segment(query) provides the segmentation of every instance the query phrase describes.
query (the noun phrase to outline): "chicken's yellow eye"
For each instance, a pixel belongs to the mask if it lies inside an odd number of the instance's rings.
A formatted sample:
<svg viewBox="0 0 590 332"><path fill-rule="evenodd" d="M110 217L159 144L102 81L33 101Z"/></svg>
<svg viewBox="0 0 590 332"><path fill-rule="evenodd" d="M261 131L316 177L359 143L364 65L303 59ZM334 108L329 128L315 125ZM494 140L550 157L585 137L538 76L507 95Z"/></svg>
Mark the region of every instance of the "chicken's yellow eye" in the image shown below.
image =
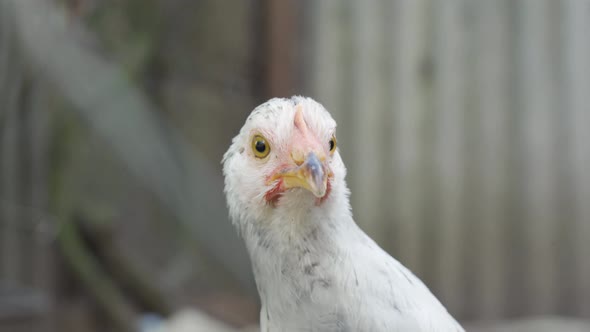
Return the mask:
<svg viewBox="0 0 590 332"><path fill-rule="evenodd" d="M252 148L254 155L258 158L265 158L270 152L270 146L264 137L260 135L256 135L253 137L252 144Z"/></svg>
<svg viewBox="0 0 590 332"><path fill-rule="evenodd" d="M337 145L337 143L335 135L333 135L330 140L329 143L329 149L332 154L335 150Z"/></svg>

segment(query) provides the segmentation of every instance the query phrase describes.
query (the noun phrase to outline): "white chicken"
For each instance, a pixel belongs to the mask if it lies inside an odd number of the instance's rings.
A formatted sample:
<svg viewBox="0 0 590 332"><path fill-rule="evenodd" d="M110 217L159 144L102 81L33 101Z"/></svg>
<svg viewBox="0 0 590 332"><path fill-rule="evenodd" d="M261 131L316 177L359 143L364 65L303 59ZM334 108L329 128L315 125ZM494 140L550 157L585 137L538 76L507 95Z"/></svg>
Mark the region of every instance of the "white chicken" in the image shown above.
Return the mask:
<svg viewBox="0 0 590 332"><path fill-rule="evenodd" d="M272 99L256 108L251 114L223 158L226 197L231 218L245 242L249 252L262 305L260 317L262 331L464 331L461 327L422 282L407 269L383 250L358 227L353 219L349 201L349 191L345 182L346 169L338 152L335 133L336 123L322 105L309 98L295 97L288 99Z"/></svg>

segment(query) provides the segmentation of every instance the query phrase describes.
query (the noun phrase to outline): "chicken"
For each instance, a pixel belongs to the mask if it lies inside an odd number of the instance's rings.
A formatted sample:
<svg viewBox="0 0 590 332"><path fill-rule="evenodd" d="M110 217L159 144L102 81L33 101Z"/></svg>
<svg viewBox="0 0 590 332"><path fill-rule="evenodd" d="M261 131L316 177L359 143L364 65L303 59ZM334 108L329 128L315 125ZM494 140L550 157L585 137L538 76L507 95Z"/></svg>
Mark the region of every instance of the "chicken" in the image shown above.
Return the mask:
<svg viewBox="0 0 590 332"><path fill-rule="evenodd" d="M464 331L461 327L422 282L407 269L383 250L357 226L353 219L349 201L349 191L345 181L346 169L338 151L335 133L336 123L322 105L309 98L293 97L289 99L273 99L255 108L225 154L222 162L225 181L225 190L230 216L247 247L262 305L260 316L262 331Z"/></svg>

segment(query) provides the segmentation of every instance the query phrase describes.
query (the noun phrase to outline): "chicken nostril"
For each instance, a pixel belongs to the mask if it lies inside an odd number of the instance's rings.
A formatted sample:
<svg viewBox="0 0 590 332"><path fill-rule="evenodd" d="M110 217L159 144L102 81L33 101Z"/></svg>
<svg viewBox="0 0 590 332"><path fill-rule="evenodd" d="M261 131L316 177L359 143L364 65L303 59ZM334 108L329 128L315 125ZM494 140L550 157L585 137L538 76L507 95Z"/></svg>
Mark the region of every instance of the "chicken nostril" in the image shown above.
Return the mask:
<svg viewBox="0 0 590 332"><path fill-rule="evenodd" d="M304 154L298 151L295 151L291 152L291 158L293 161L297 166L301 166L305 161L305 157Z"/></svg>

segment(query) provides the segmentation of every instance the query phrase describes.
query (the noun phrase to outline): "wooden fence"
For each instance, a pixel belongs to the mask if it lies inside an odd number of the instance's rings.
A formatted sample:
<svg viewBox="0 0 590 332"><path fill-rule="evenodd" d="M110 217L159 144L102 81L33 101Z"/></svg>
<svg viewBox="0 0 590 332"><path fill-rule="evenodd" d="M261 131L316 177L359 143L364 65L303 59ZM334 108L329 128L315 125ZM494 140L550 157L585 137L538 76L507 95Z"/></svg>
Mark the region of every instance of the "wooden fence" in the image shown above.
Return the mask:
<svg viewBox="0 0 590 332"><path fill-rule="evenodd" d="M446 0L346 1L330 0L309 3L307 36L312 42L310 75L306 89L329 109L339 123L338 133L342 155L348 167L355 218L376 240L425 280L454 314L463 319L489 319L530 314L562 314L590 317L590 78L590 0L552 0L488 1Z"/></svg>

